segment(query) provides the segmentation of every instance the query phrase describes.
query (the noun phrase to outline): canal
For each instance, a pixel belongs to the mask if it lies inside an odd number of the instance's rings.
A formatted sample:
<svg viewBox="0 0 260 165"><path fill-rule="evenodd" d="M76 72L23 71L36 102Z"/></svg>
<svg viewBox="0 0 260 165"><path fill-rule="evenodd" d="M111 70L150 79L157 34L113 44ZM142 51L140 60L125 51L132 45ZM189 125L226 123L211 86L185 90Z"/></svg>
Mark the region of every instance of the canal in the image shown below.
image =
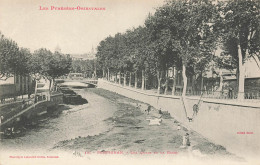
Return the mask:
<svg viewBox="0 0 260 165"><path fill-rule="evenodd" d="M186 128L165 111L160 115L157 110L153 106L149 115L146 111L149 105L117 94L100 88L86 88L84 89L76 89L75 92L88 100L88 104L78 105L64 105L60 107L60 113L50 115L46 114L42 116L30 125L25 127L23 134L13 138L1 139L0 158L6 159L12 156L45 156L60 156L60 158L65 158L71 156L75 156L74 153L81 153L81 157L88 158L89 155L84 153L92 153L91 155L95 157L100 152L109 151L122 152L125 156L136 157L136 158L143 157L144 153L158 153L149 155L152 157L157 156L159 157L164 156L170 159L180 159L190 157L192 160L204 158L215 161L220 159L224 161L244 161L235 155L230 153L222 146L212 143L199 134ZM190 143L190 147L183 147L183 136L189 133ZM162 120L160 124L152 125L150 120L159 116Z"/></svg>

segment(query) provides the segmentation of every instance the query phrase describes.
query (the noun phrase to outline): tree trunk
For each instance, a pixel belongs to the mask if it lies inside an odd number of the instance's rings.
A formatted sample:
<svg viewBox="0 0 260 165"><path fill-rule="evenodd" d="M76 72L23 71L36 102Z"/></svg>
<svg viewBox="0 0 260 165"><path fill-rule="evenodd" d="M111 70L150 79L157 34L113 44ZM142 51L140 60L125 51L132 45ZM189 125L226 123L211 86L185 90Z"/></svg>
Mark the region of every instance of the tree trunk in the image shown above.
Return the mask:
<svg viewBox="0 0 260 165"><path fill-rule="evenodd" d="M115 83L117 83L117 72L115 78Z"/></svg>
<svg viewBox="0 0 260 165"><path fill-rule="evenodd" d="M175 90L177 78L177 72L175 67L172 69L174 69L173 72L174 72L173 83L172 91L172 95L175 95Z"/></svg>
<svg viewBox="0 0 260 165"><path fill-rule="evenodd" d="M203 93L203 89L204 83L203 85L204 81L203 83L204 79L203 78L203 73L201 71L201 84L200 91L201 89L201 94Z"/></svg>
<svg viewBox="0 0 260 165"><path fill-rule="evenodd" d="M131 82L132 74L133 73L129 72L129 87L131 87Z"/></svg>
<svg viewBox="0 0 260 165"><path fill-rule="evenodd" d="M109 68L106 70L108 70L107 75L107 80L110 81L110 75Z"/></svg>
<svg viewBox="0 0 260 165"><path fill-rule="evenodd" d="M168 77L168 71L166 71L165 76L165 80L166 78L165 83L165 89L164 94L167 95L168 87L169 78Z"/></svg>
<svg viewBox="0 0 260 165"><path fill-rule="evenodd" d="M222 71L221 69L219 74L220 78L220 82L219 86L218 91L222 91L223 87L223 80Z"/></svg>
<svg viewBox="0 0 260 165"><path fill-rule="evenodd" d="M183 84L183 89L182 96L185 96L186 95L187 85L187 80L186 71L186 67L183 63L182 70Z"/></svg>
<svg viewBox="0 0 260 165"><path fill-rule="evenodd" d="M124 73L124 86L126 86L126 73Z"/></svg>
<svg viewBox="0 0 260 165"><path fill-rule="evenodd" d="M145 85L144 86L146 87L144 87L146 91L147 87L147 80L145 79L147 79L145 75L144 83Z"/></svg>
<svg viewBox="0 0 260 165"><path fill-rule="evenodd" d="M245 75L245 67L243 63L242 51L240 45L238 45L238 49L239 65L239 76L238 91L238 97L236 98L240 99L244 99L244 91Z"/></svg>
<svg viewBox="0 0 260 165"><path fill-rule="evenodd" d="M14 94L13 98L15 102L16 100L16 85L14 88L14 93L13 96ZM16 76L17 76L15 72L14 75L14 84L18 83L15 81L17 81ZM1 104L2 102L4 99L3 97L3 100L1 98ZM2 77L0 76L1 77L0 79L0 81Z"/></svg>
<svg viewBox="0 0 260 165"><path fill-rule="evenodd" d="M52 82L51 90L55 90L55 88L54 83L55 85L55 79L53 77Z"/></svg>
<svg viewBox="0 0 260 165"><path fill-rule="evenodd" d="M49 86L49 91L51 91L52 81L52 79L48 80L50 81Z"/></svg>
<svg viewBox="0 0 260 165"><path fill-rule="evenodd" d="M52 79L49 80L50 82L48 95L46 99L48 101L50 101L51 92L52 80Z"/></svg>
<svg viewBox="0 0 260 165"><path fill-rule="evenodd" d="M28 74L27 83L27 88L28 100L30 97L31 92L30 89L30 78Z"/></svg>
<svg viewBox="0 0 260 165"><path fill-rule="evenodd" d="M157 94L160 94L161 82L161 78L160 73L161 72L157 71L157 75L158 85L157 90Z"/></svg>
<svg viewBox="0 0 260 165"><path fill-rule="evenodd" d="M142 85L141 89L144 90L144 84L145 74L143 69L142 72Z"/></svg>
<svg viewBox="0 0 260 165"><path fill-rule="evenodd" d="M237 68L236 73L236 86L235 89L237 93L239 90L239 84L238 86L239 82L239 68Z"/></svg>
<svg viewBox="0 0 260 165"><path fill-rule="evenodd" d="M34 98L34 103L37 103L38 99L37 98L37 88L38 82L36 78L35 80L35 85Z"/></svg>
<svg viewBox="0 0 260 165"><path fill-rule="evenodd" d="M51 91L55 91L55 79L53 77L51 87Z"/></svg>
<svg viewBox="0 0 260 165"><path fill-rule="evenodd" d="M194 94L195 92L194 93L195 89L195 84L196 78L195 73L192 77L192 81L191 79L192 83L191 81L192 87L192 92L191 90L192 93L190 94Z"/></svg>
<svg viewBox="0 0 260 165"><path fill-rule="evenodd" d="M121 85L121 70L119 73L119 85Z"/></svg>
<svg viewBox="0 0 260 165"><path fill-rule="evenodd" d="M95 66L94 70L94 74L95 78L94 76L95 80L97 78L97 74L96 61L94 61L94 68Z"/></svg>
<svg viewBox="0 0 260 165"><path fill-rule="evenodd" d="M137 88L137 81L138 83L137 78L137 72L135 72L135 88Z"/></svg>
<svg viewBox="0 0 260 165"><path fill-rule="evenodd" d="M103 68L102 72L103 70L102 77L103 79L105 76L105 70Z"/></svg>
<svg viewBox="0 0 260 165"><path fill-rule="evenodd" d="M38 83L36 79L35 80L35 88L34 97L36 97L37 91L37 85Z"/></svg>

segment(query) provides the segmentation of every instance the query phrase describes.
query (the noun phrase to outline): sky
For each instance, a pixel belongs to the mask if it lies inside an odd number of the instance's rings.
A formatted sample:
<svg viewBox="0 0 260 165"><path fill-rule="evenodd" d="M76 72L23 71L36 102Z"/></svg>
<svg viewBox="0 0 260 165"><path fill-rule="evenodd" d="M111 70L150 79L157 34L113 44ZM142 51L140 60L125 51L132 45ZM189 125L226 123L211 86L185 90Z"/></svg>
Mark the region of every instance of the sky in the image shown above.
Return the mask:
<svg viewBox="0 0 260 165"><path fill-rule="evenodd" d="M57 46L61 47L61 52L65 54L80 54L90 52L92 47L96 48L101 40L105 39L109 35L114 35L118 32L122 33L129 29L143 25L146 17L149 13L154 13L155 9L163 4L163 0L0 0L0 31L7 37L17 42L20 47L30 48L31 52L42 47L54 51ZM51 6L60 7L94 7L105 8L105 10L96 10L90 11L84 10L76 11L71 11L51 10ZM49 10L40 10L40 6L43 8L49 8Z"/></svg>

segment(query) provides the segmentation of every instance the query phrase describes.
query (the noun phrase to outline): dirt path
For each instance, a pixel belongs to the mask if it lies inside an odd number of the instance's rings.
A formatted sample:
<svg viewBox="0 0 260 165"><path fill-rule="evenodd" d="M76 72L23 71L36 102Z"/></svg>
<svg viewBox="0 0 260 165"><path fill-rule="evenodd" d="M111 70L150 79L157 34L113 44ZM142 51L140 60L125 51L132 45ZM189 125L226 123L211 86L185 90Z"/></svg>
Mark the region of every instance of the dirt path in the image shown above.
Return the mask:
<svg viewBox="0 0 260 165"><path fill-rule="evenodd" d="M125 97L102 89L86 89L108 99L118 105L118 109L114 114L114 116L105 120L106 123L112 126L111 130L96 136L81 137L74 139L59 142L54 148L54 150L58 149L70 151L78 151L94 153L98 151L121 151L125 154L139 154L142 152L150 153L154 154L155 152L185 156L191 155L198 158L203 158L207 159L219 157L232 160L241 160L241 159L230 153L222 146L213 144L194 131L190 131L181 125L179 131L178 128L179 123L173 118L165 113L161 116L156 109L152 107L151 113L147 114L146 110L148 106L147 104L131 99ZM187 133L189 133L191 145L190 147L181 147L183 142L183 136ZM149 119L159 118L161 117L162 121L159 125L149 125ZM137 109L137 103L139 106Z"/></svg>

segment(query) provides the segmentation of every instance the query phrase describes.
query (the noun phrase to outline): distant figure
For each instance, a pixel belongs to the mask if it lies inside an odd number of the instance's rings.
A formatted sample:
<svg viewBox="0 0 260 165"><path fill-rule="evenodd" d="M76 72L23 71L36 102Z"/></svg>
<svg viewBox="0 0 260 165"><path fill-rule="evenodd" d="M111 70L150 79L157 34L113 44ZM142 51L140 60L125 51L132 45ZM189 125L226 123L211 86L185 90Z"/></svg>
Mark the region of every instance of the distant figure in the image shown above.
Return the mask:
<svg viewBox="0 0 260 165"><path fill-rule="evenodd" d="M187 132L183 137L183 146L190 146L189 134Z"/></svg>
<svg viewBox="0 0 260 165"><path fill-rule="evenodd" d="M158 112L159 114L163 114L161 108L160 108Z"/></svg>
<svg viewBox="0 0 260 165"><path fill-rule="evenodd" d="M148 110L144 110L148 112L147 113L148 115L151 110L151 106L149 105L147 109Z"/></svg>
<svg viewBox="0 0 260 165"><path fill-rule="evenodd" d="M231 100L233 97L233 89L231 88L229 88L228 95Z"/></svg>
<svg viewBox="0 0 260 165"><path fill-rule="evenodd" d="M140 106L137 102L136 105L136 109L140 109L141 108L141 104Z"/></svg>
<svg viewBox="0 0 260 165"><path fill-rule="evenodd" d="M188 121L191 122L192 122L193 118L187 117Z"/></svg>
<svg viewBox="0 0 260 165"><path fill-rule="evenodd" d="M193 116L196 115L197 115L199 108L198 104L194 104L193 107Z"/></svg>
<svg viewBox="0 0 260 165"><path fill-rule="evenodd" d="M178 124L177 129L177 130L181 130L181 128L180 124Z"/></svg>
<svg viewBox="0 0 260 165"><path fill-rule="evenodd" d="M1 125L2 121L4 118L2 115L0 118L0 123Z"/></svg>
<svg viewBox="0 0 260 165"><path fill-rule="evenodd" d="M25 100L23 100L22 103L22 109L24 109L26 105L25 102Z"/></svg>

